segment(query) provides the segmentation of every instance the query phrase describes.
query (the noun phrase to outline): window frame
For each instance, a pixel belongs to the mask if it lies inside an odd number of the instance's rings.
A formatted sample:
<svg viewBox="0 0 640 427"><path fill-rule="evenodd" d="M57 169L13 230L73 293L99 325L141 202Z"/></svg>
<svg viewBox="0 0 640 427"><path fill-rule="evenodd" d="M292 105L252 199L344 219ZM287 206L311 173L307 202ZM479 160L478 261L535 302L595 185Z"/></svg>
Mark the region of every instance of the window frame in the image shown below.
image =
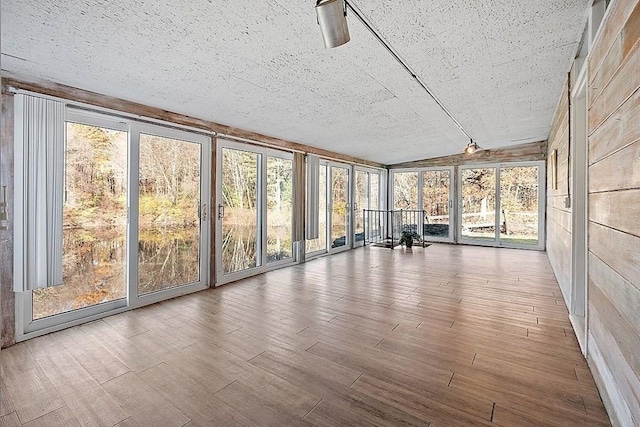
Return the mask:
<svg viewBox="0 0 640 427"><path fill-rule="evenodd" d="M487 163L470 164L462 165L458 168L457 179L458 179L457 192L458 207L456 228L457 232L457 243L479 246L502 247L515 249L538 250L544 250L546 243L545 227L546 221L546 161L524 161L522 162L509 162ZM536 245L529 245L501 242L499 230L501 214L501 193L500 189L501 181L501 169L513 167L538 167L538 240ZM493 241L484 241L465 238L462 235L462 174L464 169L481 169L484 168L496 168L495 199L496 197L495 216L495 237Z"/></svg>
<svg viewBox="0 0 640 427"><path fill-rule="evenodd" d="M99 112L62 100L66 103L65 122L105 128L112 130L127 132L127 197L126 262L125 275L126 297L115 300L57 314L39 319L33 320L33 291L15 293L15 309L16 343L25 340L165 300L189 293L200 291L209 287L210 237L210 220L200 220L199 259L200 276L199 281L144 295L138 296L137 276L138 262L137 251L133 254L131 242L138 242L138 214L139 180L131 178L139 174L139 137L141 133L198 143L201 147L201 191L200 212L206 211L206 217L210 219L211 145L211 138L207 133L178 128L169 123L150 123L123 117L115 113ZM23 191L17 187L14 191Z"/></svg>
<svg viewBox="0 0 640 427"><path fill-rule="evenodd" d="M222 191L222 149L230 149L254 153L258 155L258 181L257 185L259 189L257 197L258 203L257 245L258 249L257 259L258 265L251 268L226 274L223 273L222 256L217 256L215 260L216 272L215 283L216 287L221 285L246 278L272 270L294 265L298 262L296 258L295 250L292 246L292 257L287 259L273 262L267 262L266 244L267 236L267 209L265 200L267 192L267 157L275 157L284 159L294 161L292 152L279 150L261 146L254 145L220 137L216 142L216 163L215 167L216 177L216 209L212 210L215 222L215 241L216 253L222 253L222 222L218 217L218 207L221 203ZM295 213L292 210L292 225Z"/></svg>

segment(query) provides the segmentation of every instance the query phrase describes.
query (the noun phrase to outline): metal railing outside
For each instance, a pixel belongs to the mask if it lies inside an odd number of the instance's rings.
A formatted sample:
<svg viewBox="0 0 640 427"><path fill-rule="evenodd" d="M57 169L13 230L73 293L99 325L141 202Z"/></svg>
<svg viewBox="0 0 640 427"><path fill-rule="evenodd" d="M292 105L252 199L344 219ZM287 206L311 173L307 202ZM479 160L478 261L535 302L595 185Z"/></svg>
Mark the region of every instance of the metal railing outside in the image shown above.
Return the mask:
<svg viewBox="0 0 640 427"><path fill-rule="evenodd" d="M364 245L374 245L387 247L392 249L398 245L403 231L415 232L421 239L413 244L423 245L425 240L425 229L424 224L428 222L426 218L424 210L367 210L363 210L364 226Z"/></svg>

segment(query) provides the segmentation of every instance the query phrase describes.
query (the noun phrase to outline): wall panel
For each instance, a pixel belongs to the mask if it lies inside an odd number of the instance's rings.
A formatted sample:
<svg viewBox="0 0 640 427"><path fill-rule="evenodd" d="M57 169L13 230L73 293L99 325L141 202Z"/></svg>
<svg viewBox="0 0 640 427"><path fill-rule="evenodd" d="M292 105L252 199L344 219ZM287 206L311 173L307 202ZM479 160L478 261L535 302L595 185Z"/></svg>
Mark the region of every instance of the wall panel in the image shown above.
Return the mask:
<svg viewBox="0 0 640 427"><path fill-rule="evenodd" d="M2 126L0 132L0 183L7 186L8 214L8 221L2 223L8 229L0 231L0 283L1 301L0 314L2 318L1 339L2 348L11 345L15 340L15 295L13 291L13 178L14 171L13 160L14 145L13 138L13 95L3 94L2 107Z"/></svg>
<svg viewBox="0 0 640 427"><path fill-rule="evenodd" d="M590 107L588 112L589 132L589 287L589 311L590 343L589 362L612 420L619 425L640 425L640 148L640 0L616 0L589 58L590 79L589 88Z"/></svg>
<svg viewBox="0 0 640 427"><path fill-rule="evenodd" d="M568 82L567 82L555 114L548 143L547 180L547 250L549 259L567 305L570 297L571 271L571 209L565 207L565 199L569 194L571 181L570 176L569 115L568 92ZM552 189L552 169L550 160L553 149L557 151L557 189Z"/></svg>

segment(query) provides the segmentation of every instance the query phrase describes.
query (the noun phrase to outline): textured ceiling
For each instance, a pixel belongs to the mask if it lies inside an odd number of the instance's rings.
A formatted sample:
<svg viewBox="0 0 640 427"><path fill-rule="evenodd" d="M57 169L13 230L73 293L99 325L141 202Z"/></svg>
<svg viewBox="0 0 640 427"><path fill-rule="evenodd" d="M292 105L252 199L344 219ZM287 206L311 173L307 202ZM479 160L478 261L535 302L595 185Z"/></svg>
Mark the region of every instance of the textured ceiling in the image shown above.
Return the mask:
<svg viewBox="0 0 640 427"><path fill-rule="evenodd" d="M459 153L468 141L442 111L351 13L348 17L352 42L337 49L325 50L315 18L314 0L193 0L188 2L103 0L2 0L2 69L24 76L46 79L76 87L387 164ZM588 0L352 0L482 147L491 148L545 139L585 20Z"/></svg>

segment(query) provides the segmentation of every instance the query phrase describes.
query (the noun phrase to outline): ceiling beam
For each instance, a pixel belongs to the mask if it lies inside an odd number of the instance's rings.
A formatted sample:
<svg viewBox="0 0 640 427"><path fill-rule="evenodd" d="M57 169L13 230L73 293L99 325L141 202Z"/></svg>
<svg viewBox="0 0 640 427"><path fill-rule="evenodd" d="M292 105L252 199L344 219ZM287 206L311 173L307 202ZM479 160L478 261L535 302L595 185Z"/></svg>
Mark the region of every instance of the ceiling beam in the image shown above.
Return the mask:
<svg viewBox="0 0 640 427"><path fill-rule="evenodd" d="M389 165L389 169L412 168L419 168L437 166L451 166L469 164L525 161L533 161L546 160L547 154L547 141L540 141L501 148L477 151L476 153L470 155L462 153L453 155L414 161L400 163Z"/></svg>

